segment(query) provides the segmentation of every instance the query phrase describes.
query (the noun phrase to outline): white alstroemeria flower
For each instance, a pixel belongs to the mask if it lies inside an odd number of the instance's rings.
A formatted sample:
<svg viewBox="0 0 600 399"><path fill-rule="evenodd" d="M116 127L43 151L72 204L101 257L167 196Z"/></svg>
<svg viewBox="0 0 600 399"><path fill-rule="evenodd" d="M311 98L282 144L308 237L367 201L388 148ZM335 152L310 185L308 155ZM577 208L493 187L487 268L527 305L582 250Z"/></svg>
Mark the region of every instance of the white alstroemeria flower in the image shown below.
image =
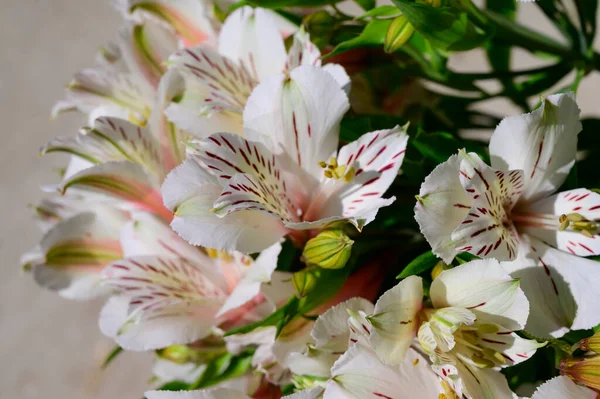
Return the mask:
<svg viewBox="0 0 600 399"><path fill-rule="evenodd" d="M227 18L219 35L218 52L207 45L182 50L172 55L168 62L170 69L180 72L185 80L185 90L182 97L168 107L165 112L168 118L180 128L203 138L213 133L227 131L241 134L243 130L242 123L242 114L249 96L256 85L268 77L288 72L300 65L310 65L321 67L320 52L310 41L309 35L302 31L296 33L290 52L286 53L283 37L272 12L267 10L245 6L236 10ZM348 87L350 81L342 66L332 64L322 67L335 78L341 87Z"/></svg>
<svg viewBox="0 0 600 399"><path fill-rule="evenodd" d="M259 320L275 309L274 305L261 291L261 285L269 282L276 266L281 245L277 243L266 250L254 261L250 257L237 253L209 256L200 249L191 247L172 232L166 225L155 219L146 218L133 221L130 229L123 230L123 241L127 243L130 256L109 265L102 272L104 285L120 291L119 295L111 298L101 313L100 326L104 334L114 338L121 347L131 350L145 350L161 348L174 344L187 344L217 332L217 328L229 329Z"/></svg>
<svg viewBox="0 0 600 399"><path fill-rule="evenodd" d="M69 299L90 299L107 294L109 290L100 284L100 274L104 267L114 261L123 257L123 250L120 240L120 232L127 220L123 213L107 208L99 208L92 211L78 213L60 220L46 231L37 249L24 257L26 270L31 270L35 281L40 285L50 290L57 291L59 295Z"/></svg>
<svg viewBox="0 0 600 399"><path fill-rule="evenodd" d="M370 340L377 353L388 363L395 364L402 361L406 349L417 336L420 347L429 355L434 365L434 370L460 395L464 394L468 398L509 398L514 397L499 369L519 363L531 357L542 344L521 338L512 331L523 329L530 309L527 299L519 286L519 280L512 279L496 260L476 260L443 272L434 280L430 288L431 308L422 303L422 283L419 277L407 278L383 295L375 306L375 314L366 318L372 325Z"/></svg>
<svg viewBox="0 0 600 399"><path fill-rule="evenodd" d="M596 221L600 219L600 195L584 188L553 194L564 182L575 161L577 135L581 128L578 109L572 94L548 96L537 110L529 114L505 118L493 134L490 145L492 167L487 166L477 155L462 153L439 165L424 181L416 208L416 218L434 253L449 264L458 252L466 251L484 258L491 257L500 260L513 277L522 279L522 287L531 302L532 310L526 329L538 337L560 337L570 329L590 328L600 323L600 314L596 311L600 304L600 296L596 295L594 287L600 285L600 275L597 263L582 257L600 254L599 226Z"/></svg>
<svg viewBox="0 0 600 399"><path fill-rule="evenodd" d="M590 389L586 387L575 384L572 380L565 376L558 376L544 383L537 388L531 399L596 399L598 394Z"/></svg>
<svg viewBox="0 0 600 399"><path fill-rule="evenodd" d="M162 189L165 205L175 212L172 228L192 244L227 250L237 250L250 253L262 250L287 235L301 243L308 238L309 230L322 228L337 222L349 221L359 229L374 219L379 208L391 204L395 198L381 198L395 178L404 156L407 138L404 128L396 128L368 133L337 151L340 120L348 108L348 99L338 84L327 72L312 66L300 66L291 71L289 77L282 74L265 79L253 92L244 111L245 138L235 134L220 133L190 144L192 155L167 177Z"/></svg>

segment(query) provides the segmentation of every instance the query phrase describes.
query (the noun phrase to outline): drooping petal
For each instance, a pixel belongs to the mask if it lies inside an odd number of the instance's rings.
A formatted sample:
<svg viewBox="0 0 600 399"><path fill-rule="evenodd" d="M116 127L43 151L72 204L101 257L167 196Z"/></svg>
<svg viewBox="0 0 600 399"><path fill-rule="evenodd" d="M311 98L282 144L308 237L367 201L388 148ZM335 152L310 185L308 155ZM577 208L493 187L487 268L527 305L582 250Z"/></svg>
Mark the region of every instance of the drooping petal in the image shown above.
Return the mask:
<svg viewBox="0 0 600 399"><path fill-rule="evenodd" d="M122 257L122 250L119 240L119 231L124 222L124 217L117 212L107 211L95 213L87 212L76 215L58 223L45 234L40 243L39 258L33 265L33 275L37 283L51 290L56 291L62 296L71 299L90 299L108 293L110 290L100 285L100 274L106 265Z"/></svg>
<svg viewBox="0 0 600 399"><path fill-rule="evenodd" d="M350 333L348 322L351 313L363 312L367 314L371 314L374 308L370 302L362 298L352 298L331 308L319 316L315 323L310 336L315 340L315 347L321 349L328 350L334 352L344 352L349 345Z"/></svg>
<svg viewBox="0 0 600 399"><path fill-rule="evenodd" d="M497 260L475 260L442 272L433 282L430 289L431 299L435 308L441 308L451 306L468 309L476 315L478 322L499 324L512 331L522 329L526 322L529 312L529 306L527 298L521 289L519 280L513 278L506 272Z"/></svg>
<svg viewBox="0 0 600 399"><path fill-rule="evenodd" d="M185 42L186 47L195 45L209 41L216 37L214 25L204 2L193 0L122 0L124 11L135 14L140 13L150 15L169 24Z"/></svg>
<svg viewBox="0 0 600 399"><path fill-rule="evenodd" d="M257 210L279 218L284 221L297 221L300 213L298 197L305 194L297 191L302 189L280 165L281 160L273 154L261 143L251 142L237 135L225 133L211 135L208 139L193 144L200 160L210 168L213 173L223 185L224 189L219 198L214 204L214 213L222 218L233 212L244 210Z"/></svg>
<svg viewBox="0 0 600 399"><path fill-rule="evenodd" d="M540 343L535 340L525 339L520 337L515 333L505 329L499 329L497 332L485 334L480 332L478 334L479 340L478 344L482 347L491 349L501 354L504 359L503 363L500 367L508 367L522 362L534 355L537 349L546 345L545 342Z"/></svg>
<svg viewBox="0 0 600 399"><path fill-rule="evenodd" d="M432 248L433 253L440 257L445 262L449 264L460 251L451 243L451 234L465 219L469 214L472 204L472 200L462 186L459 177L459 169L461 161L459 155L453 155L446 162L439 164L425 180L420 189L419 196L415 209L415 218L420 226L420 230Z"/></svg>
<svg viewBox="0 0 600 399"><path fill-rule="evenodd" d="M78 156L95 164L113 161L127 161L141 165L149 172L159 179L163 174L161 162L161 156L158 144L147 129L117 118L107 117L100 117L95 120L92 127L81 130L75 137L58 137L50 140L41 150L42 154L54 152L66 152Z"/></svg>
<svg viewBox="0 0 600 399"><path fill-rule="evenodd" d="M582 188L563 192L544 198L519 209L520 212L533 214L532 217L524 214L523 221L519 226L520 231L533 236L558 249L580 256L600 255L600 232L595 221L600 220L600 194ZM561 215L578 215L582 217L582 221L587 221L592 224L586 228L587 235L569 226L565 231L559 231L560 224L559 219Z"/></svg>
<svg viewBox="0 0 600 399"><path fill-rule="evenodd" d="M273 16L266 10L259 8L254 9L248 6L244 6L234 11L225 21L219 36L219 45L218 49L220 54L245 66L255 79L259 81L269 76L282 73L285 67L286 53L283 38Z"/></svg>
<svg viewBox="0 0 600 399"><path fill-rule="evenodd" d="M573 93L550 95L542 101L542 105L532 113L505 118L499 125L493 135L490 142L490 150L492 166L501 170L520 169L524 171L524 190L522 196L522 201L530 201L541 198L553 192L562 185L574 163L577 143L577 135L582 128L579 118L579 110L575 101Z"/></svg>
<svg viewBox="0 0 600 399"><path fill-rule="evenodd" d="M225 388L214 388L212 389L185 391L149 391L144 394L147 399L252 399L242 392L236 390Z"/></svg>
<svg viewBox="0 0 600 399"><path fill-rule="evenodd" d="M428 361L414 350L409 351L403 364L395 367L384 365L373 351L367 347L359 345L355 345L348 350L334 365L331 370L332 378L326 387L324 395L324 399L361 398L411 398L415 397L430 398L437 398L439 394L443 392L441 382L430 367Z"/></svg>
<svg viewBox="0 0 600 399"><path fill-rule="evenodd" d="M569 378L565 376L559 376L551 379L538 387L531 399L593 399L597 398L597 393L585 387L577 385Z"/></svg>
<svg viewBox="0 0 600 399"><path fill-rule="evenodd" d="M186 344L207 336L218 323L216 315L226 298L225 293L202 273L200 268L186 259L166 257L146 256L120 260L113 263L103 271L103 284L122 292L121 296L127 298L124 311L121 299L108 302L101 316L101 327L103 318L115 334L110 334L110 328L104 328L105 334L113 337L121 347L131 350L145 350L162 348L174 344ZM121 325L115 325L115 321L119 321Z"/></svg>
<svg viewBox="0 0 600 399"><path fill-rule="evenodd" d="M417 315L422 307L423 293L422 278L414 276L410 276L382 295L377 302L374 309L374 314L367 318L373 326L370 337L370 342L375 351L385 364L399 364L403 361L407 351L416 335L420 322Z"/></svg>
<svg viewBox="0 0 600 399"><path fill-rule="evenodd" d="M137 208L150 211L168 220L172 219L172 214L163 206L160 194L154 182L139 164L126 161L114 161L101 164L85 169L63 181L59 187L59 192L64 193L71 188L75 188L109 195L126 201Z"/></svg>
<svg viewBox="0 0 600 399"><path fill-rule="evenodd" d="M340 122L349 105L347 96L331 76L320 68L304 65L292 70L287 78L282 74L267 78L253 91L244 110L244 134L247 139L266 143L273 143L275 153L284 153L288 158L316 179L320 179L322 172L319 161L327 161L337 148ZM306 184L315 184L308 180Z"/></svg>
<svg viewBox="0 0 600 399"><path fill-rule="evenodd" d="M248 253L258 252L277 242L287 233L279 221L258 211L246 211L233 213L224 218L220 218L211 212L214 203L220 196L222 189L215 176L209 173L193 159L189 158L169 174L162 187L162 192L165 205L176 213L171 226L181 237L194 245L201 245L206 247L227 250L236 250Z"/></svg>
<svg viewBox="0 0 600 399"><path fill-rule="evenodd" d="M98 109L102 109L102 115L113 116L127 119L132 116L139 121L146 121L151 104L152 92L131 74L104 70L97 68L89 68L77 73L66 89L66 101L79 110L87 114L91 114Z"/></svg>
<svg viewBox="0 0 600 399"><path fill-rule="evenodd" d="M512 262L503 262L501 266L515 278L519 278L521 287L530 302L530 314L525 329L536 337L546 338L550 337L559 338L571 329L575 330L590 328L600 323L600 314L596 311L600 305L596 288L600 282L600 276L597 262L569 254L551 247L536 238L523 236L518 258Z"/></svg>
<svg viewBox="0 0 600 399"><path fill-rule="evenodd" d="M498 370L491 368L481 368L473 365L457 362L456 366L464 387L463 394L470 399L516 399L517 397L510 389L505 377Z"/></svg>
<svg viewBox="0 0 600 399"><path fill-rule="evenodd" d="M471 196L472 204L465 218L452 234L453 245L457 247L459 251L466 251L481 257L491 257L501 260L511 260L515 258L518 239L518 235L512 224L508 222L509 218L507 214L517 201L523 190L522 171L516 170L508 172L493 169L488 166L474 153L468 154L462 153L463 159L460 165L460 177L461 183L467 193Z"/></svg>
<svg viewBox="0 0 600 399"><path fill-rule="evenodd" d="M119 30L119 42L123 59L131 73L144 78L148 85L154 88L158 87L160 79L166 70L164 63L170 54L174 52L178 49L178 41L174 32L167 27L152 20L147 20L142 23L136 24L127 24Z"/></svg>
<svg viewBox="0 0 600 399"><path fill-rule="evenodd" d="M318 204L318 219L341 216L364 220L360 225L365 225L373 220L379 208L390 204L394 200L381 198L397 176L400 167L404 158L408 137L404 128L397 126L393 129L376 131L363 135L357 140L341 148L337 159L338 165L344 165L354 171L354 177L348 182L343 179L335 180L326 178L322 190L325 197L329 196L324 204Z"/></svg>
<svg viewBox="0 0 600 399"><path fill-rule="evenodd" d="M235 287L216 316L221 316L227 312L239 307L256 297L260 293L262 284L270 282L271 276L277 266L277 260L282 248L279 242L261 252L258 258L249 266L247 271Z"/></svg>

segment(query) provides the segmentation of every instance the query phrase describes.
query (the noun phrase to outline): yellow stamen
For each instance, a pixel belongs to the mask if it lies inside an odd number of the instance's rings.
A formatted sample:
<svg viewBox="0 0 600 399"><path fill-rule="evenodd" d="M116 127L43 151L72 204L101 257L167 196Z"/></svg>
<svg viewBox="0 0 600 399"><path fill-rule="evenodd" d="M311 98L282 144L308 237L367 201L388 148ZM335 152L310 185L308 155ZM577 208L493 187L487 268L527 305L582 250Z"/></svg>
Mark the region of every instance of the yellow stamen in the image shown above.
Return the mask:
<svg viewBox="0 0 600 399"><path fill-rule="evenodd" d="M595 233L598 232L598 225L593 221L587 219L579 213L572 213L568 214L563 214L559 216L559 223L560 221L559 231L564 231L570 228L571 231L578 232L587 237L592 238Z"/></svg>
<svg viewBox="0 0 600 399"><path fill-rule="evenodd" d="M321 161L317 164L325 170L323 172L325 177L337 180L342 179L346 182L351 182L354 178L356 174L355 168L347 165L339 165L336 157L331 157L328 163Z"/></svg>

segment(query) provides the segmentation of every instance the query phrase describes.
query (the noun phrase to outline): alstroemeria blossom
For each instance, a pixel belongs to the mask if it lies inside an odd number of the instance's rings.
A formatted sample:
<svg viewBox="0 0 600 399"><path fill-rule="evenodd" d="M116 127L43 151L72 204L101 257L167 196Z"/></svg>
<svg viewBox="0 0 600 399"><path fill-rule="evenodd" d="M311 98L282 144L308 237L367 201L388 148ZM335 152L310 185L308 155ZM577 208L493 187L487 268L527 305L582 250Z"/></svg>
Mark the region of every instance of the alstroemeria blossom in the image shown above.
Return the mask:
<svg viewBox="0 0 600 399"><path fill-rule="evenodd" d="M168 176L162 190L165 204L175 212L172 228L191 243L220 249L247 252L260 251L287 234L302 244L308 237L308 230L322 228L336 222L347 221L359 228L373 220L379 208L391 204L394 199L381 197L395 179L404 156L407 136L401 127L368 133L337 151L339 123L348 106L347 96L330 74L315 66L301 66L292 70L289 75L278 75L265 79L252 93L244 112L245 139L235 134L220 133L190 144L191 156Z"/></svg>
<svg viewBox="0 0 600 399"><path fill-rule="evenodd" d="M522 286L532 305L532 312L526 329L538 337L561 336L570 329L590 328L600 322L600 314L596 311L600 303L600 297L594 292L600 281L597 263L581 257L600 254L599 228L596 221L600 219L600 194L584 189L577 189L553 194L564 182L575 161L577 135L581 128L578 109L572 94L560 94L544 99L541 107L532 113L504 119L493 134L490 144L492 167L488 166L475 154L462 153L441 164L427 177L422 185L416 209L416 218L434 253L449 264L457 253L465 251L484 258L495 258L506 263L502 265L515 277L522 279Z"/></svg>
<svg viewBox="0 0 600 399"><path fill-rule="evenodd" d="M531 357L542 344L521 338L513 332L522 328L527 320L529 309L528 301L519 286L519 281L511 278L503 269L499 262L492 260L477 260L443 272L434 280L430 288L431 308L422 303L422 283L419 277L407 278L382 296L375 307L375 314L366 317L372 326L370 341L378 354L388 363L396 364L404 360L404 354L416 337L422 350L429 354L435 370L460 396L464 394L467 398L484 399L514 397L506 381L498 370L521 362Z"/></svg>
<svg viewBox="0 0 600 399"><path fill-rule="evenodd" d="M124 241L129 244L128 257L114 262L103 270L103 284L120 293L110 299L101 314L100 325L103 332L117 341L121 347L132 350L145 350L161 348L174 344L188 344L216 332L219 327L227 329L259 320L275 309L274 305L261 291L261 284L269 282L276 266L281 244L276 244L266 250L255 260L239 253L218 253L210 256L198 248L191 247L159 220L146 217L131 224L130 229L124 231Z"/></svg>
<svg viewBox="0 0 600 399"><path fill-rule="evenodd" d="M217 51L207 44L179 51L171 56L168 62L170 70L180 73L185 78L185 88L182 97L171 103L165 112L168 118L180 128L204 138L212 133L226 131L242 134L242 114L249 96L256 85L267 77L288 72L300 65L312 65L321 67L320 53L316 46L310 42L309 35L302 30L295 34L293 43L288 53L286 53L284 41L274 13L268 10L245 6L234 11L225 21L219 36ZM348 88L350 80L343 68L338 65L330 64L323 66L323 70L328 71L338 82L340 86Z"/></svg>

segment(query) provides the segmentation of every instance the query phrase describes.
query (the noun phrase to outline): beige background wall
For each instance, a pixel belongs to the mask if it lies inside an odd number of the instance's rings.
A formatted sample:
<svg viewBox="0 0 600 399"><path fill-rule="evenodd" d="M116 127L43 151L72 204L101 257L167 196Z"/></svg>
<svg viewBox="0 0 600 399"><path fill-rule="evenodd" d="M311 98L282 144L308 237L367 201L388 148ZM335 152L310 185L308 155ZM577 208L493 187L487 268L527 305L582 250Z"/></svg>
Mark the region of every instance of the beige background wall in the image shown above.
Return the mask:
<svg viewBox="0 0 600 399"><path fill-rule="evenodd" d="M97 315L102 302L80 303L63 300L54 294L38 288L19 268L18 257L40 237L27 205L41 199L39 185L56 181L55 169L64 165L61 156L49 156L42 160L37 155L38 148L48 139L58 135L73 134L83 121L74 115L64 116L55 121L49 121L50 108L62 95L62 89L74 72L91 64L98 45L114 38L121 19L108 5L109 0L3 0L0 12L0 155L0 268L0 398L34 399L141 398L151 367L148 354L124 353L105 372L99 371L99 364L112 347L112 343L101 335L97 327ZM578 99L585 114L597 113L597 99L593 97L600 89L598 75L582 84ZM452 62L464 71L485 68L477 54L461 54ZM536 6L524 5L523 22L547 30L548 24L531 12ZM497 113L506 108L497 102L489 104ZM522 55L518 63L530 64L530 59Z"/></svg>

